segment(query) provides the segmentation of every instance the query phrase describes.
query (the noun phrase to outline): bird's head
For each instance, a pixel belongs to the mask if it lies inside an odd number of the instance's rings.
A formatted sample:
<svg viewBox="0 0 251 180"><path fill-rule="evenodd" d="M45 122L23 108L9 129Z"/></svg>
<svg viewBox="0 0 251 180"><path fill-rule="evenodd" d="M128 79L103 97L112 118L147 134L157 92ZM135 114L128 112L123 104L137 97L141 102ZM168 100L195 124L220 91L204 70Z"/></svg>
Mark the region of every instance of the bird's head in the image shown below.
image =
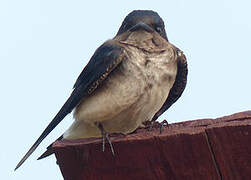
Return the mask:
<svg viewBox="0 0 251 180"><path fill-rule="evenodd" d="M165 26L163 21L161 17L156 12L149 10L135 10L133 11L127 15L119 29L117 35L119 35L133 28L143 24L146 28L153 30L160 34L160 36L161 36L168 41L167 36L165 30Z"/></svg>

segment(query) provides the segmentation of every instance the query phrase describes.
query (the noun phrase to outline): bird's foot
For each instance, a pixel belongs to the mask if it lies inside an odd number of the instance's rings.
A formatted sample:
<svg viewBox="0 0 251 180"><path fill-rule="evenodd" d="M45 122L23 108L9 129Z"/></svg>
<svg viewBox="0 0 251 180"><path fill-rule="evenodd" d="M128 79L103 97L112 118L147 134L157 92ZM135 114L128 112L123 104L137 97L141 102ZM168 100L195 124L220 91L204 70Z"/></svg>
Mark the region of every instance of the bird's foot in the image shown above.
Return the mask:
<svg viewBox="0 0 251 180"><path fill-rule="evenodd" d="M149 131L151 131L155 128L159 128L160 132L160 135L162 133L163 129L163 127L168 125L168 122L165 120L161 121L163 122L153 121L148 121L144 122L145 128Z"/></svg>
<svg viewBox="0 0 251 180"><path fill-rule="evenodd" d="M168 122L165 120L163 120L163 121L159 123L160 133L161 134L162 134L163 128L164 126L168 126Z"/></svg>
<svg viewBox="0 0 251 180"><path fill-rule="evenodd" d="M98 123L97 125L101 132L102 138L102 150L104 153L105 149L105 141L107 140L110 146L111 151L114 157L115 153L114 155L114 150L110 139L109 136L109 135L104 129L101 123Z"/></svg>
<svg viewBox="0 0 251 180"><path fill-rule="evenodd" d="M149 131L151 131L155 128L159 127L159 122L155 121L145 121L143 124L145 128Z"/></svg>

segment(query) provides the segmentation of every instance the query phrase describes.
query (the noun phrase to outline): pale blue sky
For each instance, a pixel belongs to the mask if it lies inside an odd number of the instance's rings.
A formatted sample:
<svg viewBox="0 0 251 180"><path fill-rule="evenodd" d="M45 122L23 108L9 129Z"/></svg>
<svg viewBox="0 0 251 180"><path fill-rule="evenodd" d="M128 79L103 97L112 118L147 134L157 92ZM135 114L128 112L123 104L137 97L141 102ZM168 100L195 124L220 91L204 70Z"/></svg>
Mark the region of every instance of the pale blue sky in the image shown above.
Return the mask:
<svg viewBox="0 0 251 180"><path fill-rule="evenodd" d="M134 9L151 9L157 11L165 22L168 39L174 44L184 51L187 57L189 69L188 85L183 95L176 104L171 107L160 119L166 118L169 122L175 122L203 118L211 118L246 110L251 109L250 94L251 90L250 79L251 59L250 50L251 34L250 9L251 5L248 0L231 1L215 0L208 1L192 0L161 1L157 0L147 2L133 0L121 1L117 0L109 1L93 1L40 0L0 0L0 69L1 91L0 95L1 121L0 179L8 180L33 179L63 179L54 157L39 161L35 159L44 151L47 146L66 130L73 120L70 114L46 139L17 172L12 171L20 159L37 138L59 109L71 92L75 80L97 47L105 41L115 35L124 17Z"/></svg>

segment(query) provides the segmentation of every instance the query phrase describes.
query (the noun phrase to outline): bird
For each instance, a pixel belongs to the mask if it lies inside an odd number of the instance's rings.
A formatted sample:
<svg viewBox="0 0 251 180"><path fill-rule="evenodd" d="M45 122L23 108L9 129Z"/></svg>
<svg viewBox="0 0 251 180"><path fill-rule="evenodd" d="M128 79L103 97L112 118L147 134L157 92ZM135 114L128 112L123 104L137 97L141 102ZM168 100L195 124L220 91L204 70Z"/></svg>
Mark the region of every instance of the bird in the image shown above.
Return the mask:
<svg viewBox="0 0 251 180"><path fill-rule="evenodd" d="M128 134L133 132L145 122L154 121L174 103L182 94L186 85L187 75L187 62L184 53L178 48L169 42L166 34L164 22L157 12L150 10L134 10L127 15L123 21L115 37L104 42L94 53L87 65L85 66L74 84L72 93L55 116L36 141L16 166L15 170L19 168L24 162L35 150L46 137L67 115L73 111L74 120L71 126L57 139L74 139L94 137L102 138L103 142L103 151L105 139L109 143L114 154L114 152L108 135L114 133ZM39 159L46 157L54 153L50 145L47 150Z"/></svg>

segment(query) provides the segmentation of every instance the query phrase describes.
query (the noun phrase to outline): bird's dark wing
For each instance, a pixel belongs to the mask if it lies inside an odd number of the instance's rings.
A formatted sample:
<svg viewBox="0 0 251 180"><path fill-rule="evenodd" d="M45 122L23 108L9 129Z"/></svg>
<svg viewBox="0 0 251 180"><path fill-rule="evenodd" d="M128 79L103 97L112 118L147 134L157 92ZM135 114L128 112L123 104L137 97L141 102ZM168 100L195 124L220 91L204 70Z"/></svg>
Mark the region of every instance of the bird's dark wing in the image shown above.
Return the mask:
<svg viewBox="0 0 251 180"><path fill-rule="evenodd" d="M33 152L43 140L63 119L66 115L70 113L80 102L86 96L87 96L93 92L107 77L121 62L126 56L122 47L118 45L114 41L110 40L105 43L98 48L92 57L89 62L83 70L75 83L73 92L65 103L60 110L49 124L37 140L21 160L16 167L15 170L23 164L23 163Z"/></svg>
<svg viewBox="0 0 251 180"><path fill-rule="evenodd" d="M152 120L153 121L157 120L158 117L163 114L166 110L170 108L171 105L177 101L182 94L186 86L187 81L187 77L188 71L186 58L184 54L182 52L181 56L178 57L177 64L177 73L175 81L173 86L170 91L168 96L165 102L162 106L160 110L155 114Z"/></svg>
<svg viewBox="0 0 251 180"><path fill-rule="evenodd" d="M55 153L54 152L54 151L52 147L53 145L53 143L51 143L46 149L46 150L40 157L39 156L37 160L39 160L49 156ZM62 135L55 141L58 141L62 139L63 139L63 135Z"/></svg>

